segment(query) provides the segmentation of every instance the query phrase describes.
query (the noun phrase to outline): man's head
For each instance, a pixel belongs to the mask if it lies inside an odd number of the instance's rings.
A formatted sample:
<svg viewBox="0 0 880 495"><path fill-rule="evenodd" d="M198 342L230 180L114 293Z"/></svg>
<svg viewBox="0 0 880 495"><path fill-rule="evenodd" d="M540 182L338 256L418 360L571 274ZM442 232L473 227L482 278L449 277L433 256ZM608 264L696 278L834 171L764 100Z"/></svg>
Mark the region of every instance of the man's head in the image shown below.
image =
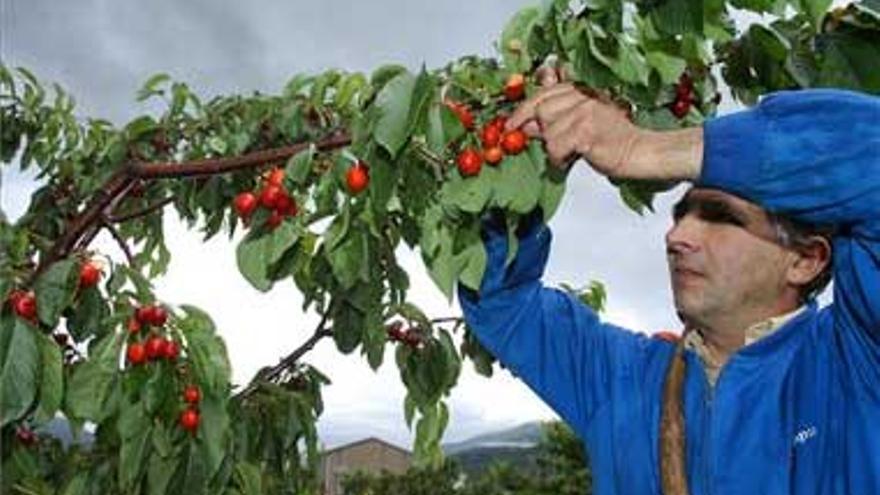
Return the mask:
<svg viewBox="0 0 880 495"><path fill-rule="evenodd" d="M831 255L830 232L796 223L786 217L770 214L756 204L716 189L692 188L674 207L673 215L674 223L666 236L667 252L676 309L688 325L706 328L725 327L741 330L751 323L790 311L823 288L830 279L830 261Z"/></svg>

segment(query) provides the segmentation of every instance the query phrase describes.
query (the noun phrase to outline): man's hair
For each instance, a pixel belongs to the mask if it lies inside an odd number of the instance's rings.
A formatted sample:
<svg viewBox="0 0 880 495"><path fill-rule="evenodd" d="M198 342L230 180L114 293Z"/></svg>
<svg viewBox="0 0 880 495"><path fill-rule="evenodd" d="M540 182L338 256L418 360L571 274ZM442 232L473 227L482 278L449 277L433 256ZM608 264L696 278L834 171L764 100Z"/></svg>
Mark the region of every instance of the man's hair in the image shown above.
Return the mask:
<svg viewBox="0 0 880 495"><path fill-rule="evenodd" d="M798 248L808 246L812 237L818 236L827 240L832 247L832 238L836 230L833 226L821 224L814 224L798 221L784 214L768 212L767 213L768 219L775 230L778 242L786 248ZM827 286L832 279L833 249L828 263L818 275L801 289L800 302L803 303L819 295Z"/></svg>

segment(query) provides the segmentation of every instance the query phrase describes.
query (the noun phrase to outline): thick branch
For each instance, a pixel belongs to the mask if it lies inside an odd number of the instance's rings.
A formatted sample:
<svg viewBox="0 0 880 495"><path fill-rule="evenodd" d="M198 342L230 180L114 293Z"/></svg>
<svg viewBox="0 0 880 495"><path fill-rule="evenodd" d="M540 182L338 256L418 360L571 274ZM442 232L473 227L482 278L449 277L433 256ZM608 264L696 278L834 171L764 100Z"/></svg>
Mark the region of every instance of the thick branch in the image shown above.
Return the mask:
<svg viewBox="0 0 880 495"><path fill-rule="evenodd" d="M140 178L149 179L213 175L251 168L286 159L309 147L312 142L303 142L288 146L269 150L265 150L229 158L196 160L179 164L175 163L133 163L129 168L131 174ZM339 133L314 144L319 151L326 151L341 148L351 144L351 139L348 135Z"/></svg>
<svg viewBox="0 0 880 495"><path fill-rule="evenodd" d="M311 145L310 141L289 146L256 152L232 158L198 160L182 163L130 163L118 170L101 186L82 212L69 223L66 230L56 241L31 275L26 285L32 285L39 275L51 264L66 257L78 244L83 247L83 235L99 226L103 215L119 202L130 190L136 178L151 179L213 175L263 166L268 162L273 162L288 158ZM351 138L343 133L337 133L314 144L319 151L327 151L351 145ZM86 246L93 236L87 239Z"/></svg>

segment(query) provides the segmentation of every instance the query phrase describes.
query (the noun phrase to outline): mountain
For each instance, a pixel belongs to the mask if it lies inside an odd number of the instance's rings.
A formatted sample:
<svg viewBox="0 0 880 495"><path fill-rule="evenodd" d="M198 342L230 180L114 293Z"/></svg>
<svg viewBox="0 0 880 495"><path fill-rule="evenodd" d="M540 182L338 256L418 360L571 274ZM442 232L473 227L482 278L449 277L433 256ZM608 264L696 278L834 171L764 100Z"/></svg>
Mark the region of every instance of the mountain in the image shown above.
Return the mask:
<svg viewBox="0 0 880 495"><path fill-rule="evenodd" d="M446 455L458 461L466 473L473 474L481 472L491 464L499 462L505 462L524 470L531 471L536 467L536 460L538 451L537 446L542 436L541 422L529 422L513 428L479 435L461 442L444 444L443 448Z"/></svg>
<svg viewBox="0 0 880 495"><path fill-rule="evenodd" d="M529 422L513 428L482 434L471 438L464 441L444 444L442 447L446 455L454 455L464 451L489 448L528 448L536 446L542 437L541 422Z"/></svg>

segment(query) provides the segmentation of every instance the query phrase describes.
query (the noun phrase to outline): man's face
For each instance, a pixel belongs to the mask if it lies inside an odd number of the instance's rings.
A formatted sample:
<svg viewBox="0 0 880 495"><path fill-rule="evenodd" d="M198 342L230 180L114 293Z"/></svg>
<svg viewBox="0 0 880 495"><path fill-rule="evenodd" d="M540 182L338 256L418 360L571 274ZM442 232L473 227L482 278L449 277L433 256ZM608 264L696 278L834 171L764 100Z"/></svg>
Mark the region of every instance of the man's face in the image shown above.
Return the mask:
<svg viewBox="0 0 880 495"><path fill-rule="evenodd" d="M687 323L694 325L707 325L736 314L742 317L765 315L776 307L785 288L786 250L776 242L774 230L764 211L755 204L718 190L692 188L673 209L674 224L666 235L667 255L676 310Z"/></svg>

